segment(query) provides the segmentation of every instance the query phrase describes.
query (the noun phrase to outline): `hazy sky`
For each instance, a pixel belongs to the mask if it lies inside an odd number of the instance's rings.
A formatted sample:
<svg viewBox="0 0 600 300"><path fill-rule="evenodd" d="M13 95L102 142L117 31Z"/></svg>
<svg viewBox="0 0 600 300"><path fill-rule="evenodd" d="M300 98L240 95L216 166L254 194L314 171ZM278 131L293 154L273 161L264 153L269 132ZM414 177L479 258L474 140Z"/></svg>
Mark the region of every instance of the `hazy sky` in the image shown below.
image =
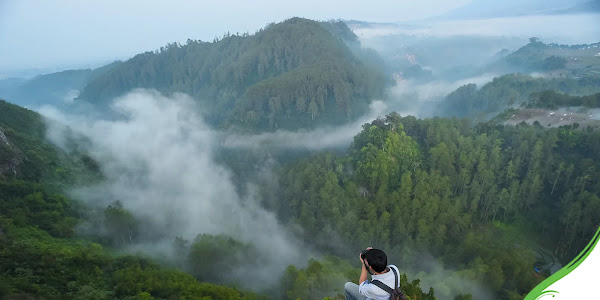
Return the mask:
<svg viewBox="0 0 600 300"><path fill-rule="evenodd" d="M242 1L238 0L210 0L190 1L182 0L160 1L156 0L134 1L110 0L99 1L53 0L0 0L0 70L47 67L58 64L71 65L100 62L125 58L141 52L154 50L170 42L185 42L188 38L212 41L215 36L220 36L227 31L252 33L271 22L278 22L294 16L323 20L336 19L352 19L382 22L403 21L434 16L465 4L472 0L373 0L369 1L361 0L329 1L317 0L291 1L267 0Z"/></svg>

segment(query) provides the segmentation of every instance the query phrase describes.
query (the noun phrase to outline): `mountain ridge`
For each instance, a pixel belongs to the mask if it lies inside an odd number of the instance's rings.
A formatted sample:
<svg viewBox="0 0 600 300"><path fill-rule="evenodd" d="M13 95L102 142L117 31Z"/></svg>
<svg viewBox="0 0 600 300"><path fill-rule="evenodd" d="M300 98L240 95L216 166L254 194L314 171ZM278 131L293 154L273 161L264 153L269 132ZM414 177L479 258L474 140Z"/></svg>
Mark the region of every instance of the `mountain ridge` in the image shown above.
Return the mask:
<svg viewBox="0 0 600 300"><path fill-rule="evenodd" d="M158 51L139 54L89 83L76 100L88 102L105 107L112 98L119 96L135 88L154 88L165 94L180 92L187 93L202 104L207 121L213 125L231 127L240 126L259 129L293 128L344 122L355 118L365 112L371 99L382 95L385 80L382 72L375 67L367 65L358 57L375 55L357 48L358 40L343 22L320 22L299 18L292 18L281 23L269 25L253 35L236 35L226 34L223 38L208 42L188 40L187 45L169 44Z"/></svg>
<svg viewBox="0 0 600 300"><path fill-rule="evenodd" d="M87 83L121 63L119 60L106 65L92 69L69 69L57 72L45 74L41 74L29 79L15 78L8 78L0 80L0 97L20 106L35 107L46 105L51 105L67 109L71 108L69 98L70 94L75 93L79 92ZM77 96L73 94L72 97Z"/></svg>

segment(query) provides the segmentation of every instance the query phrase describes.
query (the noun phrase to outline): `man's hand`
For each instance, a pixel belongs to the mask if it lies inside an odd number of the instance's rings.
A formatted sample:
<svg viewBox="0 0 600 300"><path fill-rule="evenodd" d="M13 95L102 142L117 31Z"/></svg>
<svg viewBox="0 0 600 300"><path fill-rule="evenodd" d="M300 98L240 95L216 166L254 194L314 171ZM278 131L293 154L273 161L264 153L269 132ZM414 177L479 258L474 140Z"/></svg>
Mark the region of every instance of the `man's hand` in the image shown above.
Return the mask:
<svg viewBox="0 0 600 300"><path fill-rule="evenodd" d="M359 259L364 269L365 265L363 258L361 257L362 253L363 252L359 253ZM365 251L368 250L373 249L372 247L367 247Z"/></svg>

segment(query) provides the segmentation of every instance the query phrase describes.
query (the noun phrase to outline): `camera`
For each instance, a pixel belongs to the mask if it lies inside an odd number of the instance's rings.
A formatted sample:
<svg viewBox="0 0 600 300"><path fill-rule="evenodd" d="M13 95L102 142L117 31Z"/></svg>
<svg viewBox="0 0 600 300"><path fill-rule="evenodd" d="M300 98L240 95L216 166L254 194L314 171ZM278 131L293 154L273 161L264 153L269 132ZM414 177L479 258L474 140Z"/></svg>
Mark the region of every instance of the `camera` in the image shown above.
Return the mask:
<svg viewBox="0 0 600 300"><path fill-rule="evenodd" d="M360 257L363 259L365 259L365 255L369 250L370 249L365 249L367 250L363 250L360 254Z"/></svg>

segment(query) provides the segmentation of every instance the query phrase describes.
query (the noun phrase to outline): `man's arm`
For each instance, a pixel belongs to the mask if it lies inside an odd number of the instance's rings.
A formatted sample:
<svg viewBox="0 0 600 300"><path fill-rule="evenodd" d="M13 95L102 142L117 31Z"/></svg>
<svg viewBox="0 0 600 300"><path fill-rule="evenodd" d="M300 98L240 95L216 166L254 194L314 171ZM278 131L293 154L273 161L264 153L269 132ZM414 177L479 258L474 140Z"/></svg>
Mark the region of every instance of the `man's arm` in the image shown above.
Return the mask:
<svg viewBox="0 0 600 300"><path fill-rule="evenodd" d="M359 278L359 285L363 283L363 282L367 280L368 272L366 268L366 265L361 256L359 254L359 259L361 263L362 268L361 270L361 274ZM372 249L372 247L368 247L367 250Z"/></svg>
<svg viewBox="0 0 600 300"><path fill-rule="evenodd" d="M368 272L364 263L362 263L362 265L361 274L359 280L359 284L361 284L365 281L367 280ZM362 258L361 261L362 262Z"/></svg>

